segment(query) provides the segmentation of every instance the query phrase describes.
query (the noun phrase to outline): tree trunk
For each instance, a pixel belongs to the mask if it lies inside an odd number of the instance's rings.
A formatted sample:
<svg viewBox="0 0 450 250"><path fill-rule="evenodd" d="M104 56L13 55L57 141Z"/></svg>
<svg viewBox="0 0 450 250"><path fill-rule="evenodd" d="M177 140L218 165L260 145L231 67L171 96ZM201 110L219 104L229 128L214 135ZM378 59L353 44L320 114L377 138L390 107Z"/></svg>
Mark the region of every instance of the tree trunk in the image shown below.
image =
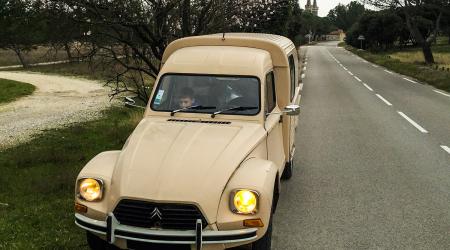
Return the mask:
<svg viewBox="0 0 450 250"><path fill-rule="evenodd" d="M424 43L422 46L422 50L424 55L425 61L428 64L434 64L435 62L433 54L432 55L431 45L427 43Z"/></svg>
<svg viewBox="0 0 450 250"><path fill-rule="evenodd" d="M448 32L448 43L450 46L450 29Z"/></svg>
<svg viewBox="0 0 450 250"><path fill-rule="evenodd" d="M182 19L182 32L183 36L187 36L191 35L191 24L190 15L191 1L189 0L183 0L183 3L181 11Z"/></svg>
<svg viewBox="0 0 450 250"><path fill-rule="evenodd" d="M68 60L70 61L74 60L73 59L71 52L70 47L68 43L64 43L64 47L67 54Z"/></svg>
<svg viewBox="0 0 450 250"><path fill-rule="evenodd" d="M15 48L13 49L16 54L18 57L23 67L26 68L28 67L28 65L23 57L22 51L18 48Z"/></svg>
<svg viewBox="0 0 450 250"><path fill-rule="evenodd" d="M405 7L405 11L406 23L408 28L412 36L416 41L422 48L423 53L425 60L426 64L433 64L435 63L431 48L431 39L426 40L422 34L419 29L417 25L412 19ZM430 42L428 41L427 40L430 40Z"/></svg>

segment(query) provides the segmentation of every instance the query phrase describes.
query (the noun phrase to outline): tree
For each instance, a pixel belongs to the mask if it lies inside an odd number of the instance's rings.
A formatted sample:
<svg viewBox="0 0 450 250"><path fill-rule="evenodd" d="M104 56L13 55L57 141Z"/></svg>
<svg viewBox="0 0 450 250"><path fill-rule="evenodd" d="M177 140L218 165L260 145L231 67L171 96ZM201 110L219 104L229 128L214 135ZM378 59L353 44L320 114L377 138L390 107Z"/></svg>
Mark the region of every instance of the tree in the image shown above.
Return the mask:
<svg viewBox="0 0 450 250"><path fill-rule="evenodd" d="M432 52L431 45L435 41L441 26L441 21L443 17L444 10L448 9L450 5L449 0L362 0L362 1L382 9L401 9L404 15L407 27L411 35L422 48L425 60L426 63L431 64L435 63L434 57ZM430 28L424 35L424 32L420 30L421 24L427 21L430 23Z"/></svg>
<svg viewBox="0 0 450 250"><path fill-rule="evenodd" d="M43 35L46 28L46 25L42 17L42 9L41 2L28 0L3 0L0 5L0 48L6 49L14 51L23 66L27 68L28 64L24 58L24 53L33 49L37 44L41 44L45 39Z"/></svg>
<svg viewBox="0 0 450 250"><path fill-rule="evenodd" d="M403 20L396 13L389 10L382 11L366 11L364 15L360 18L359 22L352 26L347 33L347 42L356 47L360 47L360 42L358 39L359 35L363 35L366 39L364 43L366 48L378 50L380 49L385 50L392 47L396 41L400 40L401 32L403 28Z"/></svg>
<svg viewBox="0 0 450 250"><path fill-rule="evenodd" d="M254 32L271 33L295 37L293 29L289 30L294 9L299 4L294 0L51 0L58 6L62 6L68 16L77 22L82 24L83 30L86 34L83 38L89 41L96 59L101 61L103 65L108 65L117 70L116 76L107 83L114 88L113 96L125 92L132 92L145 102L149 99L148 86L149 79L155 79L160 69L160 63L165 49L170 42L178 38L209 33L237 31L242 32Z"/></svg>
<svg viewBox="0 0 450 250"><path fill-rule="evenodd" d="M356 1L351 1L348 5L338 4L334 9L330 10L327 16L333 25L334 25L340 29L347 31L352 25L358 21L365 11L364 5Z"/></svg>

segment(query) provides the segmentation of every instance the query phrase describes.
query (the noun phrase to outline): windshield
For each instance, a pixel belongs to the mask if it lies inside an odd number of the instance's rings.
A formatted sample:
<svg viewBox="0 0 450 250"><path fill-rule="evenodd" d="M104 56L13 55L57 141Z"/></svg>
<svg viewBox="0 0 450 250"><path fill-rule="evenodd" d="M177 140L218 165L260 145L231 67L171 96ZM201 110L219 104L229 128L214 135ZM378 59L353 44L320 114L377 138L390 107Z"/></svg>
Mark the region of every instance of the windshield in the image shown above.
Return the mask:
<svg viewBox="0 0 450 250"><path fill-rule="evenodd" d="M160 79L158 86L151 103L151 108L156 111L174 112L209 113L220 112L220 114L245 115L255 115L259 113L260 107L260 86L259 81L256 77L238 76L197 75L167 74Z"/></svg>

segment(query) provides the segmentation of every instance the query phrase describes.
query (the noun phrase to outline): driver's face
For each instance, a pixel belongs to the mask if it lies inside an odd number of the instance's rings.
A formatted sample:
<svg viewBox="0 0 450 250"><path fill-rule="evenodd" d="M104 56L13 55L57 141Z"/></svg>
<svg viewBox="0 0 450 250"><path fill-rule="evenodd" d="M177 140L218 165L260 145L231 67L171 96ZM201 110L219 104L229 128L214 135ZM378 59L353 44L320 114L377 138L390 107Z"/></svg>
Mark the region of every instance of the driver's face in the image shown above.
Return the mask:
<svg viewBox="0 0 450 250"><path fill-rule="evenodd" d="M184 108L189 107L193 105L193 98L189 97L181 97L179 101L179 104L180 108Z"/></svg>

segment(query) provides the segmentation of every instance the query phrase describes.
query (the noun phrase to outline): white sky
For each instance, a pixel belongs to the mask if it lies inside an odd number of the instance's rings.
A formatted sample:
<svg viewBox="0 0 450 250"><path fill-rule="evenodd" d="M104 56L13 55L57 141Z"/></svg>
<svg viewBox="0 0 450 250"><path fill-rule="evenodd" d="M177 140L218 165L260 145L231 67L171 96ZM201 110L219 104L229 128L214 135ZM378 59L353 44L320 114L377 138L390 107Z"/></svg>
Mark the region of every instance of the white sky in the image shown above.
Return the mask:
<svg viewBox="0 0 450 250"><path fill-rule="evenodd" d="M339 4L340 3L345 5L352 1L353 0L317 0L317 2L319 9L319 16L323 17L327 15L329 11ZM307 2L307 0L299 0L301 8L304 9ZM311 0L311 4L313 4L314 0Z"/></svg>

